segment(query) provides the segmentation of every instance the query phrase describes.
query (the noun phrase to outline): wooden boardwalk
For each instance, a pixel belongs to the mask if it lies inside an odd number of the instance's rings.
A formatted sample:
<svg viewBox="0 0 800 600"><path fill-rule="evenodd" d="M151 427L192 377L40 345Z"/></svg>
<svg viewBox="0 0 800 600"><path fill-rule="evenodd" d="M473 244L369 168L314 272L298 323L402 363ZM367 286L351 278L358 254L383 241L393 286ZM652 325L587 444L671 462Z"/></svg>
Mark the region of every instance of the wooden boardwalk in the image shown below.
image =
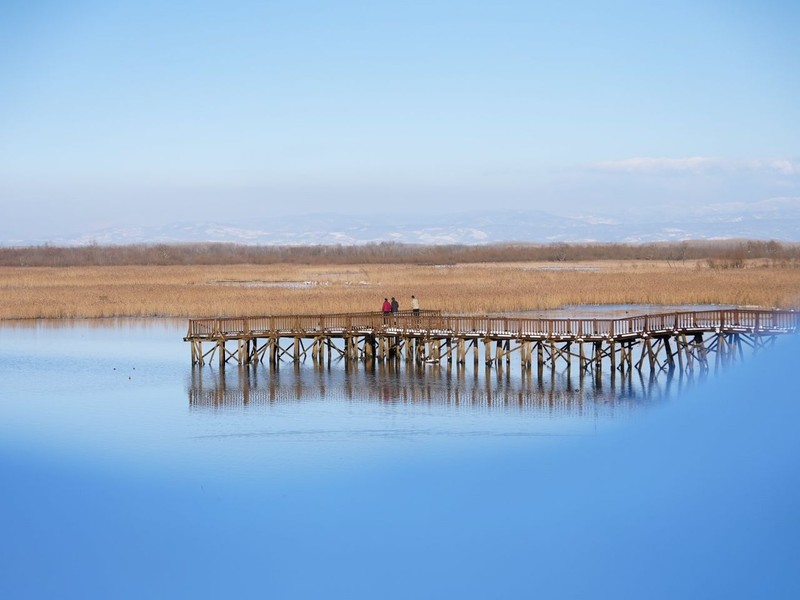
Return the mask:
<svg viewBox="0 0 800 600"><path fill-rule="evenodd" d="M409 362L464 365L468 362L498 367L510 364L514 355L523 369L556 369L560 363L568 370L573 366L599 375L606 364L614 371L649 370L653 373L663 370L707 370L711 361L720 364L742 357L746 348L755 351L774 342L777 336L800 331L800 312L782 310L727 309L642 315L615 319L577 318L559 319L450 315L435 311L422 311L417 315L404 311L388 316L376 312L314 315L277 315L252 317L191 319L185 340L191 344L192 364L200 366L216 360L222 369L229 361L240 364L298 362L309 358L315 362L404 360Z"/></svg>

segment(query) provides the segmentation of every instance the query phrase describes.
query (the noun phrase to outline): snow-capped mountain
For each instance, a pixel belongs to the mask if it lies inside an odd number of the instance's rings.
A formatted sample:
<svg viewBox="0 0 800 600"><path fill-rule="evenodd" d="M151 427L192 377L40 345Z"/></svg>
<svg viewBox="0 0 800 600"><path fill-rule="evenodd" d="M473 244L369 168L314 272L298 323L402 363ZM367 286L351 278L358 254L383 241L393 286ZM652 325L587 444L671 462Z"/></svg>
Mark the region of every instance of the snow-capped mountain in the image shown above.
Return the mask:
<svg viewBox="0 0 800 600"><path fill-rule="evenodd" d="M46 240L6 240L2 245L33 245L47 243L58 245L220 242L260 245L354 245L383 242L414 244L482 244L512 242L548 243L563 242L603 242L636 243L667 241L720 239L771 239L789 242L800 242L800 203L795 199L778 200L753 206L719 205L702 207L686 213L661 218L652 214L619 216L589 212L564 216L535 210L469 212L450 215L417 213L359 216L336 214L316 214L255 220L246 219L224 222L186 222L150 227L116 227L76 233Z"/></svg>

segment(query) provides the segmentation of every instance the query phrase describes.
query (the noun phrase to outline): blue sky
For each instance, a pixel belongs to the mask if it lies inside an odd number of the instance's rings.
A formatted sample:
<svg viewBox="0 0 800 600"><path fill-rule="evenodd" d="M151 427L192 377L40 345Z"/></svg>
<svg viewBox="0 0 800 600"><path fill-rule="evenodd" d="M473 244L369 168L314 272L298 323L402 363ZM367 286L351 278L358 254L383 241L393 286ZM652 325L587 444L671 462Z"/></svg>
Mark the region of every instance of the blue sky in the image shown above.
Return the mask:
<svg viewBox="0 0 800 600"><path fill-rule="evenodd" d="M325 211L365 214L424 209L437 212L529 208L561 213L595 211L612 214L636 210L682 210L708 205L800 200L800 42L800 8L796 3L770 2L533 2L244 2L58 1L4 2L0 8L0 202L5 216L0 236L49 235L109 226L158 224L186 220L226 220Z"/></svg>

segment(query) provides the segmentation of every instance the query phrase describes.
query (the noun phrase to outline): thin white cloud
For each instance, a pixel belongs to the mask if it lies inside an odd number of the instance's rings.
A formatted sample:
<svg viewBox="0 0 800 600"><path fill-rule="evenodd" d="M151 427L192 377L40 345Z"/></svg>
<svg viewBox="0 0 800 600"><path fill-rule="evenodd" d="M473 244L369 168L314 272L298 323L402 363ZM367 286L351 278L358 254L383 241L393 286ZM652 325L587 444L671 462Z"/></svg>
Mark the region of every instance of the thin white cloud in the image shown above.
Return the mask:
<svg viewBox="0 0 800 600"><path fill-rule="evenodd" d="M760 171L773 171L783 175L796 175L800 174L800 161L795 161L787 159L770 159L768 160L759 160L747 161L745 164L753 170Z"/></svg>
<svg viewBox="0 0 800 600"><path fill-rule="evenodd" d="M800 161L788 159L764 159L742 160L725 159L714 157L695 156L678 158L652 157L638 157L626 159L609 161L600 161L594 164L594 168L605 171L637 173L706 172L713 170L744 171L757 172L772 172L784 175L800 175Z"/></svg>
<svg viewBox="0 0 800 600"><path fill-rule="evenodd" d="M595 163L595 167L602 170L628 172L662 172L685 171L699 171L720 165L720 160L715 158L702 157L669 158L649 157L638 157L612 161L603 161Z"/></svg>

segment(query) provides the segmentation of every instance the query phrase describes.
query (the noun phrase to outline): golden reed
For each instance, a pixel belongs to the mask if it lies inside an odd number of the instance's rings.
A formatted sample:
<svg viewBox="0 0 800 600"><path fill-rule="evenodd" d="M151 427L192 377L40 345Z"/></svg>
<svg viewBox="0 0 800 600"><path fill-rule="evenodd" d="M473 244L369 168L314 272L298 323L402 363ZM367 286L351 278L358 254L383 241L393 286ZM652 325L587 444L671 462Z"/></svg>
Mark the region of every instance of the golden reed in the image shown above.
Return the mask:
<svg viewBox="0 0 800 600"><path fill-rule="evenodd" d="M190 317L301 314L379 310L384 297L396 296L402 309L409 309L412 293L420 299L422 308L472 314L532 311L584 304L726 304L772 308L800 308L800 265L795 261L746 260L733 264L702 260L661 261L609 260L592 262L514 262L447 264L284 264L248 265L0 267L0 319L51 318L83 318L129 316Z"/></svg>

